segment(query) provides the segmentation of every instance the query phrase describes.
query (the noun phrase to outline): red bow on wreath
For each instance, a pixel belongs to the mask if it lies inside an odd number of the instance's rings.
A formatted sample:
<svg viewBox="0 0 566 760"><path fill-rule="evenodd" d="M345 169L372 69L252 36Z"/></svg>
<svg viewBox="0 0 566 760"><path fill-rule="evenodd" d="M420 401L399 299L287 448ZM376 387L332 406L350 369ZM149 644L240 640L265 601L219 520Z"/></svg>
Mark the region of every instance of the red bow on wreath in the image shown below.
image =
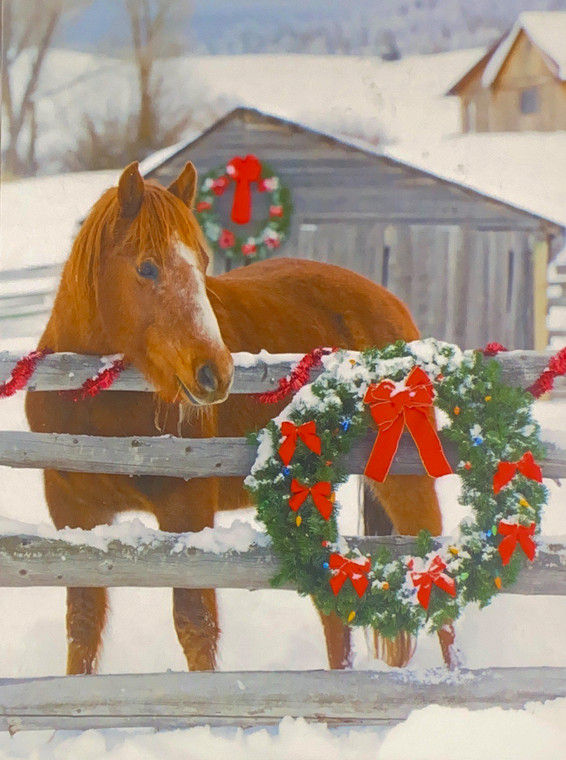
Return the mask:
<svg viewBox="0 0 566 760"><path fill-rule="evenodd" d="M533 539L533 536L537 525L533 522L528 526L513 523L509 523L502 520L498 526L498 534L505 536L499 545L498 549L501 556L503 565L507 565L511 558L518 542L521 547L528 558L532 561L536 553L536 545Z"/></svg>
<svg viewBox="0 0 566 760"><path fill-rule="evenodd" d="M284 464L288 466L293 456L296 448L297 438L300 438L309 449L320 455L321 453L321 442L319 437L316 433L316 425L314 421L310 421L298 426L289 421L284 421L281 426L281 432L285 439L278 449L279 454Z"/></svg>
<svg viewBox="0 0 566 760"><path fill-rule="evenodd" d="M250 221L251 215L251 183L259 181L261 174L261 164L255 155L248 155L244 158L238 157L233 158L227 166L227 172L236 184L232 209L231 216L232 221L238 224L246 224Z"/></svg>
<svg viewBox="0 0 566 760"><path fill-rule="evenodd" d="M330 584L335 595L337 595L347 578L350 578L353 586L359 597L364 594L369 584L367 576L371 567L370 560L366 558L358 560L350 560L337 553L332 553L329 558L329 567L335 573L330 579Z"/></svg>
<svg viewBox="0 0 566 760"><path fill-rule="evenodd" d="M439 477L453 472L446 458L431 418L434 394L432 382L421 368L415 366L402 385L389 380L370 385L364 398L364 403L370 404L371 414L380 429L365 469L365 474L378 482L385 480L398 447L403 430L406 425L414 440L425 469L431 477Z"/></svg>
<svg viewBox="0 0 566 760"><path fill-rule="evenodd" d="M414 585L417 589L417 597L420 604L426 609L428 609L432 588L435 585L442 590L454 597L456 596L456 587L455 580L442 572L446 569L446 565L440 556L436 555L432 560L427 570L423 572L411 572L411 578Z"/></svg>
<svg viewBox="0 0 566 760"><path fill-rule="evenodd" d="M325 520L329 520L332 512L333 503L330 498L332 490L331 483L326 481L320 482L311 487L302 484L293 477L291 484L291 491L294 495L290 498L289 503L290 508L294 511L298 510L310 494L317 509Z"/></svg>
<svg viewBox="0 0 566 760"><path fill-rule="evenodd" d="M525 476L538 482L542 482L542 469L536 464L532 452L528 451L516 462L511 462L501 461L493 478L493 486L495 494L499 493L504 486L511 481L515 474L519 472Z"/></svg>

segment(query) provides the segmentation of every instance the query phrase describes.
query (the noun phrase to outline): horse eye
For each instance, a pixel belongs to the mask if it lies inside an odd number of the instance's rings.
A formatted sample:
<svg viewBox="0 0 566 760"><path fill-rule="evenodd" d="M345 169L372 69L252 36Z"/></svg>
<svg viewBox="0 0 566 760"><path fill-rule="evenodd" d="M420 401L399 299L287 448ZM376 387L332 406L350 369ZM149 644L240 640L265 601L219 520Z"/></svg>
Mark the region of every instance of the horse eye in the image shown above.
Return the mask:
<svg viewBox="0 0 566 760"><path fill-rule="evenodd" d="M137 267L137 271L140 276L144 278L149 279L157 280L158 276L158 268L156 264L149 260L145 260Z"/></svg>

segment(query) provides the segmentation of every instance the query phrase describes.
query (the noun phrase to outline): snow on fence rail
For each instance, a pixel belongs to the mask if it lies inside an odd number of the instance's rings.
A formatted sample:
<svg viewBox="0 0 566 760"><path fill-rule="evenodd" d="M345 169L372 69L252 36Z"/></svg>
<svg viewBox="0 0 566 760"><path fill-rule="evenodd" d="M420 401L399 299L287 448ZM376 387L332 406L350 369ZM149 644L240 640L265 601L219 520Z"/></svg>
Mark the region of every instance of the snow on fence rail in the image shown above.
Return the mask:
<svg viewBox="0 0 566 760"><path fill-rule="evenodd" d="M412 709L432 703L476 709L492 706L519 707L530 701L566 697L566 668L495 668L484 671L445 672L424 680L409 671L389 672L176 673L23 679L0 679L0 730L45 729L78 729L135 726L166 728L200 725L258 725L277 722L286 715L335 724L379 724L404 720ZM117 537L114 526L87 531L50 531L44 536L29 535L0 520L0 586L157 586L266 588L278 565L265 540L253 536L242 546L242 535L233 547L218 543L214 551L202 534L166 534L151 530L135 540ZM78 471L164 475L184 477L245 475L256 455L244 439L183 439L171 437L104 438L6 431L0 433L0 464L18 467L51 467ZM508 593L566 595L566 537L540 540L538 556ZM28 390L51 391L75 389L102 368L99 357L56 354L44 358L33 377ZM233 393L259 393L275 388L279 377L286 375L300 356L258 354L237 354ZM527 387L540 375L552 353L516 351L498 355L505 382ZM409 552L414 539L407 537L354 537L346 540L364 550L386 543L394 554ZM411 439L403 439L392 472L415 473L423 470ZM543 470L546 477L566 477L566 452L549 440ZM362 472L374 436L367 436L352 451L345 461L353 474ZM135 370L128 368L110 390L153 390ZM7 379L19 356L0 352L0 382ZM447 456L454 464L455 451L446 443Z"/></svg>

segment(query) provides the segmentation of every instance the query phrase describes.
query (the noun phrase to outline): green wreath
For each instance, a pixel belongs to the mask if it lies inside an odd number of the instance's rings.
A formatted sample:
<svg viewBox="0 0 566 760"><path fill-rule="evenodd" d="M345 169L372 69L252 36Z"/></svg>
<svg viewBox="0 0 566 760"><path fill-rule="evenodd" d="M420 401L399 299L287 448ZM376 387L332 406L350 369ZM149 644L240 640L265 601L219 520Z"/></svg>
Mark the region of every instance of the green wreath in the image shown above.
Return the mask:
<svg viewBox="0 0 566 760"><path fill-rule="evenodd" d="M268 163L261 162L261 170L257 186L259 192L267 194L269 199L269 217L257 224L254 234L243 236L237 234L223 226L215 209L215 200L227 190L231 181L230 173L231 161L228 164L214 169L203 175L195 205L195 215L215 253L240 263L266 259L281 246L287 237L291 221L292 209L291 193Z"/></svg>
<svg viewBox="0 0 566 760"><path fill-rule="evenodd" d="M282 569L271 583L292 582L302 595L313 595L316 604L324 613L336 612L345 623L376 627L384 637L394 638L401 630L414 634L420 629L435 630L459 616L466 603L477 602L483 608L501 588L514 582L528 554L532 560L546 493L536 459L544 456L537 424L530 415L531 393L501 383L499 363L485 360L480 352L464 351L453 345L429 339L410 343L398 342L380 350L371 348L360 354L342 351L324 358L324 371L315 382L301 389L282 413L257 435L258 455L246 485L256 499L258 518L265 524ZM445 413L444 437L455 443L460 460L455 472L462 477L461 503L472 507L473 517L461 522L458 535L447 543L436 541L424 530L418 535L416 556L393 558L387 548L368 558L350 549L338 534L333 490L349 476L339 462L361 435L371 429L371 416L363 400L368 387L387 378L402 386L412 368L420 367L432 382L436 406ZM279 453L286 439L281 429L286 423L297 426L314 423L320 443L318 454L299 435L291 461L285 467ZM298 509L293 505L292 483L310 488L329 482L324 496L309 490ZM332 505L331 513L325 516L324 503ZM530 470L520 464L530 459Z"/></svg>

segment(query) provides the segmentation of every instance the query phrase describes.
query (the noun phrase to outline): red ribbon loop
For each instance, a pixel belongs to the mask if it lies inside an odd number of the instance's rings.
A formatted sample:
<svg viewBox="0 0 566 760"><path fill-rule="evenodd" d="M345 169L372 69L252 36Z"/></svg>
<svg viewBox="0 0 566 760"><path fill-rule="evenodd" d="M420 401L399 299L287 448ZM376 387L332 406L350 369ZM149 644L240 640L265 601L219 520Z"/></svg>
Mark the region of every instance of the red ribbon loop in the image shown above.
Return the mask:
<svg viewBox="0 0 566 760"><path fill-rule="evenodd" d="M293 456L296 448L297 438L300 438L307 447L314 452L319 455L321 454L321 442L319 437L316 433L316 424L313 420L298 426L289 421L284 421L281 426L281 433L285 439L278 449L278 452L284 464L288 466Z"/></svg>
<svg viewBox="0 0 566 760"><path fill-rule="evenodd" d="M431 380L421 368L415 366L402 385L386 379L378 384L373 384L368 388L363 402L370 404L371 415L380 428L364 473L379 483L385 480L398 447L403 430L406 425L414 440L427 473L433 477L439 477L453 472L445 457L440 440L434 427L432 413L434 392Z"/></svg>
<svg viewBox="0 0 566 760"><path fill-rule="evenodd" d="M509 462L503 461L499 463L498 468L493 478L493 488L495 494L499 493L504 486L511 481L518 471L525 476L538 482L542 482L542 471L539 465L536 464L532 452L528 451L516 462Z"/></svg>
<svg viewBox="0 0 566 760"><path fill-rule="evenodd" d="M350 560L337 553L332 553L329 558L329 567L334 573L330 580L330 584L335 595L337 595L347 578L350 578L353 586L359 597L364 594L369 584L367 576L371 567L370 559L365 558L358 560Z"/></svg>
<svg viewBox="0 0 566 760"><path fill-rule="evenodd" d="M509 523L502 520L498 526L498 533L504 536L498 548L502 561L502 565L507 565L511 558L518 542L529 560L533 560L536 553L536 545L533 539L536 527L536 525L533 521L528 527L523 525L513 523Z"/></svg>
<svg viewBox="0 0 566 760"><path fill-rule="evenodd" d="M325 520L329 520L332 512L333 504L330 498L332 491L331 483L326 481L320 482L311 487L302 484L293 477L291 484L291 491L294 495L290 498L289 503L290 508L294 511L298 510L310 494L315 505L321 515Z"/></svg>
<svg viewBox="0 0 566 760"><path fill-rule="evenodd" d="M236 157L231 160L227 167L227 171L231 178L235 181L236 185L231 215L232 221L237 224L247 224L251 218L251 183L259 181L261 173L261 164L255 155L248 155L244 158L240 157Z"/></svg>
<svg viewBox="0 0 566 760"><path fill-rule="evenodd" d="M417 589L417 597L420 604L426 609L428 609L432 588L435 585L442 590L454 597L456 596L456 586L454 578L442 573L446 569L446 565L440 556L436 555L432 560L427 570L423 572L411 572L411 578L414 585Z"/></svg>

